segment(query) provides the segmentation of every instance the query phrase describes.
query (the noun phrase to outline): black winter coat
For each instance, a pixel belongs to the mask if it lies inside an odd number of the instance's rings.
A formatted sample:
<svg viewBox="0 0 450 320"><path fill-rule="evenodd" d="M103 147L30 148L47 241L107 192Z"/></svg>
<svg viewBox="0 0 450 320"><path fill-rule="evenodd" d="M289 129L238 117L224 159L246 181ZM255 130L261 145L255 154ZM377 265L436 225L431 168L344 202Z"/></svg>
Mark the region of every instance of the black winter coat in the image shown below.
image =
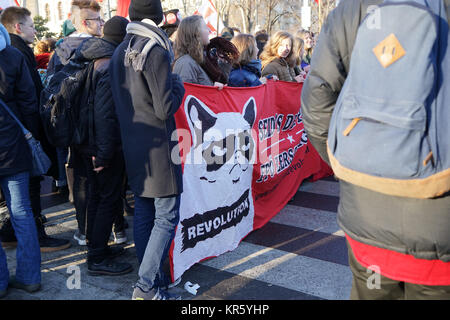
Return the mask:
<svg viewBox="0 0 450 320"><path fill-rule="evenodd" d="M416 258L431 260L439 259L450 263L450 195L434 199L415 199L390 196L379 193L341 181L340 186L340 202L338 212L338 223L345 233L355 240L370 245L412 255ZM341 2L338 7L331 12L322 28L312 59L310 72L304 84L302 95L302 106L303 120L308 137L323 159L329 162L326 147L329 123L338 97L347 76L349 69L351 56L359 25L366 15L369 6L381 4L382 0L347 0ZM444 0L449 14L450 0Z"/></svg>
<svg viewBox="0 0 450 320"><path fill-rule="evenodd" d="M127 172L130 186L135 195L152 198L176 195L182 193L182 176L181 165L173 162L171 155L179 155L176 135L172 135L176 129L175 121L173 116L180 106L185 92L182 82L178 75L171 73L170 57L168 51L157 45L149 52L142 72L135 72L132 66L124 67L125 51L132 40L131 49L141 52L149 38L128 34L116 50L110 65L110 77L114 100L119 121ZM156 32L162 37L167 37L163 31L147 24L140 23Z"/></svg>
<svg viewBox="0 0 450 320"><path fill-rule="evenodd" d="M23 55L16 49L7 45L4 49L0 48L0 72L3 73L2 77L5 84L5 91L0 92L0 97L8 106L26 127L30 130L35 127L36 122L39 118L36 96L33 83L31 78ZM0 106L0 176L5 176L31 170L31 154L30 149L19 126L16 122L7 112L4 108Z"/></svg>
<svg viewBox="0 0 450 320"><path fill-rule="evenodd" d="M43 87L41 79L37 70L37 65L34 54L32 50L20 36L13 34L9 34L11 39L11 45L20 51L24 57L27 65L30 76L34 85L34 89L36 93L38 108L39 108L40 97ZM47 174L53 176L55 179L58 178L58 172L56 150L47 140L43 126L39 117L34 120L34 124L31 129L26 126L32 133L35 138L40 141L41 144L44 151L50 159L52 163L52 165Z"/></svg>
<svg viewBox="0 0 450 320"><path fill-rule="evenodd" d="M75 52L72 61L76 63L89 62L94 61L94 70L91 81L92 81L92 95L94 104L93 109L93 142L85 141L85 144L76 147L82 153L96 157L96 166L108 166L113 157L116 152L121 150L121 144L119 124L116 115L109 77L108 67L112 56L117 45L103 39L91 37L85 40Z"/></svg>
<svg viewBox="0 0 450 320"><path fill-rule="evenodd" d="M14 34L10 34L11 41L11 45L20 51L24 56L33 82L35 87L36 92L37 100L40 101L40 95L43 88L42 82L40 77L37 71L37 65L36 60L34 54L32 50L20 36Z"/></svg>

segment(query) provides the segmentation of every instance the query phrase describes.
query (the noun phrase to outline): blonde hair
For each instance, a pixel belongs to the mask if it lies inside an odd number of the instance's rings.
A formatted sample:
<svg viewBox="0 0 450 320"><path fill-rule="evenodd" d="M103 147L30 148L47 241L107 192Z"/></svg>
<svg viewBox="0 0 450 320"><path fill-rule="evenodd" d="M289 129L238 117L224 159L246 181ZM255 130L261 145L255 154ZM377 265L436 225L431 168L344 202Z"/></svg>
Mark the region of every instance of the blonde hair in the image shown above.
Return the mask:
<svg viewBox="0 0 450 320"><path fill-rule="evenodd" d="M239 57L236 64L241 65L245 65L251 62L251 61L257 54L258 49L256 45L255 46L256 41L254 36L250 34L239 34L230 41L235 45L239 52Z"/></svg>
<svg viewBox="0 0 450 320"><path fill-rule="evenodd" d="M43 40L42 41L38 41L35 46L33 51L35 55L46 53L50 53L51 52L50 47L47 41Z"/></svg>
<svg viewBox="0 0 450 320"><path fill-rule="evenodd" d="M73 25L77 31L81 29L82 25L82 21L84 20L85 16L85 11L81 11L84 9L88 9L91 10L95 12L100 12L101 8L97 1L93 0L73 0L71 4L71 10L70 19Z"/></svg>
<svg viewBox="0 0 450 320"><path fill-rule="evenodd" d="M278 57L278 49L282 41L286 39L290 39L291 43L291 49L289 55L285 59L286 61L290 61L293 54L293 45L294 41L293 36L289 33L285 31L277 31L274 35L270 37L264 48L263 52L261 53L260 57L262 64L263 70L267 65Z"/></svg>
<svg viewBox="0 0 450 320"><path fill-rule="evenodd" d="M302 57L303 59L302 51L304 51L304 40L299 37L294 37L294 42L292 50L292 54L291 58L288 62L291 67L293 67L301 65Z"/></svg>
<svg viewBox="0 0 450 320"><path fill-rule="evenodd" d="M197 15L193 15L182 19L178 28L176 38L174 43L174 47L175 59L187 54L193 58L198 64L202 64L204 60L203 54L204 50L200 30L203 19L202 17Z"/></svg>
<svg viewBox="0 0 450 320"><path fill-rule="evenodd" d="M309 37L314 40L315 36L313 32L305 30L300 30L296 33L296 37L300 38L301 39L305 42L305 40L308 36ZM313 52L314 48L315 47L312 47L308 49L305 49L304 55L308 54L311 56Z"/></svg>

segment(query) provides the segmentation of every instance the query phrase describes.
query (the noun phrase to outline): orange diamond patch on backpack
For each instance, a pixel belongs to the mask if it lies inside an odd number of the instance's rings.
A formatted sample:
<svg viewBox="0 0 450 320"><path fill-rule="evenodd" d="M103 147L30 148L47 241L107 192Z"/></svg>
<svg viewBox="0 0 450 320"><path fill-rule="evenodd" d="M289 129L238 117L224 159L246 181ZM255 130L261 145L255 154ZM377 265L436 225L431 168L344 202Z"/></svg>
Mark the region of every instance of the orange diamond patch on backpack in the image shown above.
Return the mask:
<svg viewBox="0 0 450 320"><path fill-rule="evenodd" d="M382 66L386 68L404 56L406 52L395 35L391 34L378 44L373 50L374 53L377 58Z"/></svg>

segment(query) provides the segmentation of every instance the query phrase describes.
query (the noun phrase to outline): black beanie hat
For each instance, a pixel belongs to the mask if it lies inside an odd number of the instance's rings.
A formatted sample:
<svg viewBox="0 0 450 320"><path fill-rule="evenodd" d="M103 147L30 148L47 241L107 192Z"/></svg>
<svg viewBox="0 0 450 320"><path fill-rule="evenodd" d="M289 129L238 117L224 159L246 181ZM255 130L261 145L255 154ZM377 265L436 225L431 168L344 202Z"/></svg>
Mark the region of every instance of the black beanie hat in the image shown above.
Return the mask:
<svg viewBox="0 0 450 320"><path fill-rule="evenodd" d="M114 16L105 23L103 30L103 37L104 39L117 44L120 44L123 40L126 34L126 29L127 25L129 22L126 18L119 16Z"/></svg>
<svg viewBox="0 0 450 320"><path fill-rule="evenodd" d="M160 0L131 0L131 3L129 7L129 17L131 21L140 21L147 18L153 21L158 26L163 20L163 11Z"/></svg>

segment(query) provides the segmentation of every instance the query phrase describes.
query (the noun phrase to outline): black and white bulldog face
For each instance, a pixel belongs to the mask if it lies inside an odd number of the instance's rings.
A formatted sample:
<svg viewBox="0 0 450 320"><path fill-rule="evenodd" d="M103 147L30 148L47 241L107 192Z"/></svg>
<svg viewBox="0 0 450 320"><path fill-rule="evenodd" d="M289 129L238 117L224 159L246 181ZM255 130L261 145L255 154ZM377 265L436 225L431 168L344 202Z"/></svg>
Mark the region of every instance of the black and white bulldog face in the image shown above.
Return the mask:
<svg viewBox="0 0 450 320"><path fill-rule="evenodd" d="M185 103L185 109L193 139L193 145L186 159L187 163L194 165L201 181L211 184L219 183L228 185L232 187L242 181L244 174L247 178L252 176L250 163L254 160L255 144L251 130L256 118L256 104L254 98L250 98L245 105L242 113L225 112L216 114L208 108L205 104L195 97L188 96Z"/></svg>

